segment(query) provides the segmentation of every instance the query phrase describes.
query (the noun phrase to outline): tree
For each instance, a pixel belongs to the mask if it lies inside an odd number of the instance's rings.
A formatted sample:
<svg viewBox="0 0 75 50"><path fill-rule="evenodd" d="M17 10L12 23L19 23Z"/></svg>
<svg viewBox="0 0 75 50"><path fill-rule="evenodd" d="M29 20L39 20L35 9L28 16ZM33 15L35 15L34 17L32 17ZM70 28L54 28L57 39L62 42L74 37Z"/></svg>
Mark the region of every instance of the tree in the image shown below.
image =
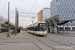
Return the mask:
<svg viewBox="0 0 75 50"><path fill-rule="evenodd" d="M13 23L10 22L9 27L10 25L10 29L15 30L15 25L14 27ZM8 27L8 21L7 21L5 23Z"/></svg>
<svg viewBox="0 0 75 50"><path fill-rule="evenodd" d="M10 23L10 29L15 30L15 25L14 27L13 23Z"/></svg>
<svg viewBox="0 0 75 50"><path fill-rule="evenodd" d="M5 24L1 24L1 27L6 27Z"/></svg>
<svg viewBox="0 0 75 50"><path fill-rule="evenodd" d="M17 28L22 29L24 28L21 26Z"/></svg>
<svg viewBox="0 0 75 50"><path fill-rule="evenodd" d="M4 16L0 16L0 23L2 27L6 27L7 29L8 25L8 21L7 20L2 17ZM10 24L10 29L15 30L15 26L10 22L10 23L9 26Z"/></svg>
<svg viewBox="0 0 75 50"><path fill-rule="evenodd" d="M3 16L0 16L0 23L1 25L4 21L4 20Z"/></svg>

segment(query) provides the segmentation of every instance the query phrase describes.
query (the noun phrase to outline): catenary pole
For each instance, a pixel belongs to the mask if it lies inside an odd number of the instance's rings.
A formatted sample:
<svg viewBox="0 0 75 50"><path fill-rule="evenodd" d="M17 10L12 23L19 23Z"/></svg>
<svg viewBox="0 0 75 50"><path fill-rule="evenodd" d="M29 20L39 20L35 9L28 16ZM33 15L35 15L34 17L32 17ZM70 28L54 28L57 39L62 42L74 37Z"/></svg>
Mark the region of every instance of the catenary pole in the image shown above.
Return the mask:
<svg viewBox="0 0 75 50"><path fill-rule="evenodd" d="M68 22L67 24L67 35L68 33Z"/></svg>
<svg viewBox="0 0 75 50"><path fill-rule="evenodd" d="M9 27L10 29L9 24L9 13L10 7L9 9L10 3L8 1L8 30L7 37L11 37L9 35Z"/></svg>

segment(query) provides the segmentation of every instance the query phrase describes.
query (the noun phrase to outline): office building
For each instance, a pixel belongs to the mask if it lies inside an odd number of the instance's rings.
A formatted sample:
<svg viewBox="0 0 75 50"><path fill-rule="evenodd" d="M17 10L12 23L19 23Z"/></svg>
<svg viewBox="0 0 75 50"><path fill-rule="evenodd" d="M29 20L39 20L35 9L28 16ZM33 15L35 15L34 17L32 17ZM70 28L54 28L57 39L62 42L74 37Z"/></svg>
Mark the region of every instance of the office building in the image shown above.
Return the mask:
<svg viewBox="0 0 75 50"><path fill-rule="evenodd" d="M59 15L60 17L61 22L62 21L67 20L71 20L75 19L75 0L52 0L52 2L50 4L51 9L50 7L51 11L51 17L56 16L54 15ZM69 30L74 30L75 28L75 21L72 21L68 23L68 27L71 29ZM65 28L66 30L67 24L64 24L64 30Z"/></svg>
<svg viewBox="0 0 75 50"><path fill-rule="evenodd" d="M46 8L42 9L42 10L38 12L38 22L45 22L45 19L50 18L50 8Z"/></svg>

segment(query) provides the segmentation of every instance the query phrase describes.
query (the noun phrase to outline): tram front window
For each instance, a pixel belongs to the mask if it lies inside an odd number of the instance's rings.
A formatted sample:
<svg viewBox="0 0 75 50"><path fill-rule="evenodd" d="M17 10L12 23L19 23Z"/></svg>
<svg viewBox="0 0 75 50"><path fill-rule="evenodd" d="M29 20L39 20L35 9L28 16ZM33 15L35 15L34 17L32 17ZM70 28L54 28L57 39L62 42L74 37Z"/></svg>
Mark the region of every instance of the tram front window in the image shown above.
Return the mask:
<svg viewBox="0 0 75 50"><path fill-rule="evenodd" d="M40 24L40 31L45 31L46 29L46 24Z"/></svg>

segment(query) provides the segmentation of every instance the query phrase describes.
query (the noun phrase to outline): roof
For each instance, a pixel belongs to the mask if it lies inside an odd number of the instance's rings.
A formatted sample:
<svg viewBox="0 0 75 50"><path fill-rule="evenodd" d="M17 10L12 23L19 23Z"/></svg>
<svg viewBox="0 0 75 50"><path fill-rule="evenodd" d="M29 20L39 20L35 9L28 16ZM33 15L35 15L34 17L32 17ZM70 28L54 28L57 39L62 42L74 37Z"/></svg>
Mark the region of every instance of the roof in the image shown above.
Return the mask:
<svg viewBox="0 0 75 50"><path fill-rule="evenodd" d="M29 25L28 27L31 27L39 25L37 24L40 23L45 23L47 22L36 22L34 23Z"/></svg>
<svg viewBox="0 0 75 50"><path fill-rule="evenodd" d="M46 9L51 9L49 8L43 8Z"/></svg>
<svg viewBox="0 0 75 50"><path fill-rule="evenodd" d="M62 25L69 22L70 21L75 21L75 19L73 20L67 20L61 21L61 23L57 25Z"/></svg>
<svg viewBox="0 0 75 50"><path fill-rule="evenodd" d="M45 21L55 18L60 16L58 15L57 15L52 17L51 17L45 20ZM60 20L60 19L59 18L59 20Z"/></svg>
<svg viewBox="0 0 75 50"><path fill-rule="evenodd" d="M57 21L58 19L58 23L56 24L61 25L62 25L70 21L75 21L75 19L71 20L67 20L61 21L59 15L57 15L52 17L51 17L45 20L45 21L49 21L54 19L57 18L58 18Z"/></svg>

